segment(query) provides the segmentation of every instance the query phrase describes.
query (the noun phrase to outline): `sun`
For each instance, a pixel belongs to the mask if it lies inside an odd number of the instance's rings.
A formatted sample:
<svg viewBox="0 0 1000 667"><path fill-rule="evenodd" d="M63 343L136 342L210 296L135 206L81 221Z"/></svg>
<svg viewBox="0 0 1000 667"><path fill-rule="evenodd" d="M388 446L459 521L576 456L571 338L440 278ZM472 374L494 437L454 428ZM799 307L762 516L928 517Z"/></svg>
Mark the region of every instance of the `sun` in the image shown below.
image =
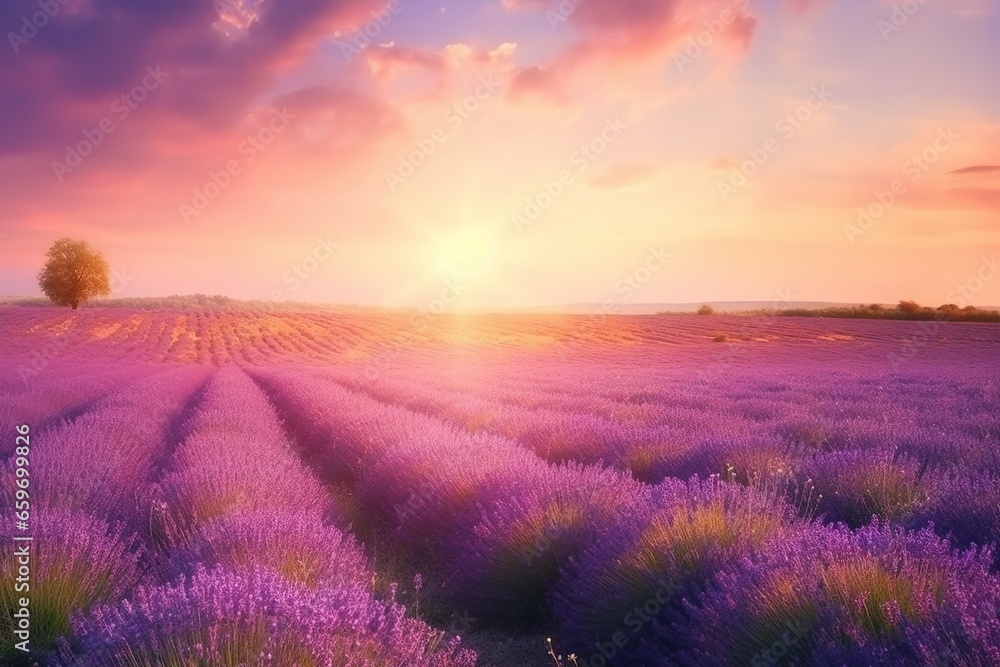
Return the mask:
<svg viewBox="0 0 1000 667"><path fill-rule="evenodd" d="M497 240L487 229L470 227L440 236L431 242L429 257L434 270L442 275L472 280L486 278L492 274L496 265Z"/></svg>

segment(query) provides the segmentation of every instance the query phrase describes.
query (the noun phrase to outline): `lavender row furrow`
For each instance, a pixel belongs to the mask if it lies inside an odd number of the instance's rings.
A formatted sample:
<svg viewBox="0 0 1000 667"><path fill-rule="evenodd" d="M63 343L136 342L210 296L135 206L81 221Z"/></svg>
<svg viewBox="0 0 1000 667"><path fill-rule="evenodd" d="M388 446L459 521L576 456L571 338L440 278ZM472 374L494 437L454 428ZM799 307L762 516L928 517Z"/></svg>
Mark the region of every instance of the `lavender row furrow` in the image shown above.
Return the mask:
<svg viewBox="0 0 1000 667"><path fill-rule="evenodd" d="M548 465L509 439L467 430L345 388L339 378L292 369L251 371L297 431L304 457L321 477L352 492L375 538L391 545L393 556L433 573L439 595L457 609L469 611L492 627L551 628L563 652L575 651L588 664L694 664L714 649L730 657L765 660L787 630L771 621L790 618L753 607L753 597L720 603L709 593L795 545L830 541L828 575L812 572L833 587L822 600L802 599L795 604L825 604L822 619L806 617L801 644L781 647L801 660L839 655L900 658L949 654L960 664L988 664L1000 642L995 630L1000 593L990 551L951 553L951 544L928 531L912 533L878 520L856 535L867 536L853 551L835 547L849 528L804 520L822 499L810 496L799 509L787 502L784 489L719 476L646 485L612 470L577 465ZM713 635L692 620L703 604L731 605L733 618L745 618L729 648L713 644ZM892 463L916 476L917 470L875 449L832 451L828 457L860 452L878 474L847 481L847 488L891 478ZM935 598L919 598L920 610L914 610L918 572L940 570ZM875 511L907 509L907 495L874 498ZM870 612L858 593L885 585ZM855 511L874 499L863 493L845 506ZM829 503L821 507L832 515L845 510ZM844 470L846 464L830 461L830 470ZM823 463L822 454L803 459Z"/></svg>
<svg viewBox="0 0 1000 667"><path fill-rule="evenodd" d="M172 455L160 480L149 491L151 538L161 562L157 579L144 582L124 602L100 606L74 622L74 642L65 649L64 664L82 667L173 664L336 665L395 664L442 667L473 665L474 655L460 648L456 639L441 644L441 633L410 617L393 596L381 601L372 592L373 572L358 544L337 523L343 523L328 494L300 463L265 397L242 372L231 366L217 372L184 425L185 439Z"/></svg>
<svg viewBox="0 0 1000 667"><path fill-rule="evenodd" d="M44 621L33 626L32 658L49 662L57 640L69 631L71 614L84 612L98 604L122 600L146 573L146 545L140 536L143 514L139 498L156 473L155 462L169 445L171 426L182 406L208 375L206 369L186 368L141 379L128 388L98 400L90 411L51 430L33 433L27 457L30 485L25 489L14 484L16 459L3 464L3 521L0 531L6 540L18 535L31 535L34 555L30 587L32 608ZM12 578L5 577L0 588L3 630L8 631L17 597ZM30 505L30 518L24 525L15 523L7 508L14 508L23 490ZM16 572L14 549L8 549L1 559L5 572ZM13 659L13 647L6 643L4 659Z"/></svg>

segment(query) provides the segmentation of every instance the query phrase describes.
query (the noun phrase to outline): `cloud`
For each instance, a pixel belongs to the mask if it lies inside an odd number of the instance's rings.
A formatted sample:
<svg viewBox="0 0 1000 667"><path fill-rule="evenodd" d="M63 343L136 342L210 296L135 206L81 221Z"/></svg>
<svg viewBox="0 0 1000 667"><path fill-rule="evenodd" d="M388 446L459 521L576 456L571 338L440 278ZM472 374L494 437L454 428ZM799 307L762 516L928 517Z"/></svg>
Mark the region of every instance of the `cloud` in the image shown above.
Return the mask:
<svg viewBox="0 0 1000 667"><path fill-rule="evenodd" d="M545 62L536 63L520 70L512 83L508 99L513 103L540 102L562 109L571 106L571 92L593 89L596 81L610 90L626 85L629 75L649 66L658 67L673 53L683 48L687 41L706 33L711 41L710 51L717 55L742 54L751 46L759 20L747 10L749 3L745 0L589 0L578 4L549 0L505 0L504 7L511 11L526 11L542 13L554 29L573 32L574 39ZM646 85L632 82L637 89Z"/></svg>
<svg viewBox="0 0 1000 667"><path fill-rule="evenodd" d="M968 18L979 19L993 16L998 12L995 0L956 0L953 3L953 9L957 15L963 18Z"/></svg>
<svg viewBox="0 0 1000 667"><path fill-rule="evenodd" d="M381 84L390 84L409 75L426 75L432 77L429 92L425 92L423 96L436 105L465 88L471 72L474 77L488 73L508 77L515 67L509 62L517 47L516 43L504 43L489 52L461 43L452 43L437 51L426 49L397 46L394 42L365 48L365 57L373 77Z"/></svg>
<svg viewBox="0 0 1000 667"><path fill-rule="evenodd" d="M323 192L360 178L392 149L390 143L407 139L408 127L401 113L361 59L345 66L339 56L316 77L317 48L331 33L365 23L385 0L294 0L255 5L245 0L232 6L249 9L251 18L242 21L216 12L211 0L181 0L168 4L93 0L68 4L15 53L7 44L0 52L0 102L5 122L0 125L0 180L11 186L10 195L0 200L0 215L25 230L61 230L69 225L112 235L178 226L178 203L191 200L193 190L234 160L242 165L240 175L205 215L219 215L245 201L248 211L266 211L276 187L289 194L311 187ZM112 118L114 127L86 159L60 182L52 166L55 161L65 162L66 145L76 145L105 118ZM168 75L124 120L112 111L111 102L142 82L148 64ZM252 163L239 148L282 109L295 118ZM18 1L0 6L0 25L17 27L23 15L39 10L35 2Z"/></svg>
<svg viewBox="0 0 1000 667"><path fill-rule="evenodd" d="M159 67L171 76L142 106L142 116L162 118L164 127L183 132L183 126L214 130L238 124L245 113L278 79L312 53L319 38L330 31L359 24L383 4L380 0L289 0L256 5L239 1L228 3L252 17L243 21L225 19L231 12L221 14L206 0L178 0L167 3L130 3L119 0L92 0L65 6L43 26L27 41L0 54L0 108L5 109L5 121L0 127L0 155L53 150L101 119L112 99L129 91L142 80L146 66ZM38 11L37 1L17 0L0 5L0 26L23 26L22 18Z"/></svg>
<svg viewBox="0 0 1000 667"><path fill-rule="evenodd" d="M786 0L785 5L793 14L800 15L810 14L825 8L830 4L830 0Z"/></svg>
<svg viewBox="0 0 1000 667"><path fill-rule="evenodd" d="M614 166L588 180L588 184L597 189L608 190L615 190L622 189L645 182L655 177L663 171L663 167L658 164L651 163L634 162Z"/></svg>
<svg viewBox="0 0 1000 667"><path fill-rule="evenodd" d="M1000 207L1000 188L953 188L945 191L941 203L941 208L978 209L990 209L995 210ZM996 230L995 223L991 227Z"/></svg>
<svg viewBox="0 0 1000 667"><path fill-rule="evenodd" d="M313 144L313 148L322 148L327 151L343 152L347 148L368 149L372 144L405 133L405 121L396 107L375 96L368 94L349 84L337 83L299 89L275 98L273 104L275 108L286 109L295 116L296 126L304 130L298 134L301 144Z"/></svg>
<svg viewBox="0 0 1000 667"><path fill-rule="evenodd" d="M975 165L947 172L949 174L958 175L995 173L1000 171L1000 165Z"/></svg>
<svg viewBox="0 0 1000 667"><path fill-rule="evenodd" d="M745 49L752 39L758 20L746 10L748 3L740 0L712 0L696 2L692 0L587 0L570 12L560 9L565 3L536 0L506 0L503 6L513 11L544 11L556 28L561 24L552 17L560 17L578 33L579 38L562 52L557 61L558 65L572 70L585 65L597 63L625 64L655 60L676 47L681 41L706 29L706 23L720 22L721 32L715 40L722 45L735 44Z"/></svg>
<svg viewBox="0 0 1000 667"><path fill-rule="evenodd" d="M517 104L527 101L541 102L559 108L565 108L570 104L569 96L562 84L558 70L544 68L537 65L520 69L511 79L506 98L511 102Z"/></svg>
<svg viewBox="0 0 1000 667"><path fill-rule="evenodd" d="M373 75L379 80L390 80L401 74L413 71L422 71L434 74L442 74L447 71L449 65L443 54L413 48L401 47L391 43L371 47L366 50L365 55Z"/></svg>
<svg viewBox="0 0 1000 667"><path fill-rule="evenodd" d="M740 161L734 158L728 157L720 157L711 162L708 166L709 170L730 171L738 167L740 163Z"/></svg>

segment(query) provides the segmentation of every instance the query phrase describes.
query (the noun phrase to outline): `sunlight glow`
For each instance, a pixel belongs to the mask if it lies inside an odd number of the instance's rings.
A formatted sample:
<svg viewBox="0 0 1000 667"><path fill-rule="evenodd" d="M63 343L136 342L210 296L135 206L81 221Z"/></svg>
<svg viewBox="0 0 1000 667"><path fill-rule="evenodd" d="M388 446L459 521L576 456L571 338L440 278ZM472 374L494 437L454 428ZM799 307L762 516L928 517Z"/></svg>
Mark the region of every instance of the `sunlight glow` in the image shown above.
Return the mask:
<svg viewBox="0 0 1000 667"><path fill-rule="evenodd" d="M476 280L492 277L495 271L497 256L497 241L486 229L470 227L432 240L429 255L430 261L435 271L441 275Z"/></svg>

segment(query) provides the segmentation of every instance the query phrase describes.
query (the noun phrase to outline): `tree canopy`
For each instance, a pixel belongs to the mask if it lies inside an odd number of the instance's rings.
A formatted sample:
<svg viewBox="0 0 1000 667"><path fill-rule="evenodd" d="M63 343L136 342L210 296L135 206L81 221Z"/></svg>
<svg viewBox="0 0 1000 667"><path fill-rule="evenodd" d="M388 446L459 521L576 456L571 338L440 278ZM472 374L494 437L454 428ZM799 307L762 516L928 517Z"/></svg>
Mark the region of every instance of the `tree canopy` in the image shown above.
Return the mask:
<svg viewBox="0 0 1000 667"><path fill-rule="evenodd" d="M109 267L103 256L85 241L63 238L56 241L46 254L47 260L45 265L38 275L39 286L48 298L58 306L71 306L74 310L82 303L93 298L110 294Z"/></svg>

